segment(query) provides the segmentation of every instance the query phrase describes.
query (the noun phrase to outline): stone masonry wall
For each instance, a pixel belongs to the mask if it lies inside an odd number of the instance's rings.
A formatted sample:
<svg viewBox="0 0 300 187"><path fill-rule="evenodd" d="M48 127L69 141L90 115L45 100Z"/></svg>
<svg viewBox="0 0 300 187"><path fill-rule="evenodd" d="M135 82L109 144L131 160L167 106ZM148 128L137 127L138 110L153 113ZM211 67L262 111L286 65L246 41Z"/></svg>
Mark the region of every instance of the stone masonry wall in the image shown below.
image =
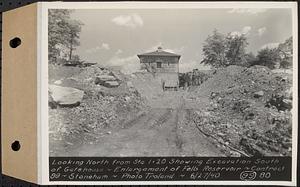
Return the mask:
<svg viewBox="0 0 300 187"><path fill-rule="evenodd" d="M140 58L141 66L142 69L145 69L150 72L161 72L159 73L168 72L174 72L178 73L178 64L179 60L178 57L162 57L156 56L150 57L142 57ZM157 68L157 62L161 62L161 68Z"/></svg>

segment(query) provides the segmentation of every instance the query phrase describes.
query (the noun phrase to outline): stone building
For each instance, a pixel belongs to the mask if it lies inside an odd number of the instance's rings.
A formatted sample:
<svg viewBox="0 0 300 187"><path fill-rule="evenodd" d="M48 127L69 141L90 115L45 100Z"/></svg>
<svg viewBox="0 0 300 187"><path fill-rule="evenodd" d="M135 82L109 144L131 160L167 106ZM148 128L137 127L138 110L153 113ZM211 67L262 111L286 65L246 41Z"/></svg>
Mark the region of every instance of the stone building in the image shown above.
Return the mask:
<svg viewBox="0 0 300 187"><path fill-rule="evenodd" d="M140 59L141 69L151 73L158 79L160 79L162 84L163 88L178 88L179 84L179 60L181 56L180 55L164 51L163 51L161 47L157 47L159 48L155 51L151 52L137 55Z"/></svg>

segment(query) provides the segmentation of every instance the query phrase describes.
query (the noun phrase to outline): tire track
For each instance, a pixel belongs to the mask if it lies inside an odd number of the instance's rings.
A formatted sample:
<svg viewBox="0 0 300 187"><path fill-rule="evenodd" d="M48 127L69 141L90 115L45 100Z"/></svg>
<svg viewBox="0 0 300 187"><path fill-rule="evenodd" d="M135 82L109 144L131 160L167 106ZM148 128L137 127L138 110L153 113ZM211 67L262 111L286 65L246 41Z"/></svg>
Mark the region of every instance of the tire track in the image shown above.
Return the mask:
<svg viewBox="0 0 300 187"><path fill-rule="evenodd" d="M179 153L181 155L183 151L183 141L182 137L180 133L180 127L179 129L181 121L181 119L179 122L179 114L182 114L180 113L185 111L177 109L176 111L175 120L175 125L176 123L175 130L175 144L177 149L177 153Z"/></svg>
<svg viewBox="0 0 300 187"><path fill-rule="evenodd" d="M122 129L127 129L133 126L138 123L138 122L142 120L142 118L147 117L145 112L144 112L140 114L134 118L128 121L122 126L124 128Z"/></svg>
<svg viewBox="0 0 300 187"><path fill-rule="evenodd" d="M173 109L169 108L167 109L166 110L158 119L157 119L153 125L154 126L162 126L162 124L164 124L168 121L172 114Z"/></svg>
<svg viewBox="0 0 300 187"><path fill-rule="evenodd" d="M99 141L92 145L83 145L79 148L68 153L68 156L220 156L219 152L213 148L213 145L209 142L205 136L198 132L191 120L193 109L184 109L184 98L181 98L176 109L168 108L153 108L138 115L134 118L127 121L122 129L116 129L110 133L98 139Z"/></svg>

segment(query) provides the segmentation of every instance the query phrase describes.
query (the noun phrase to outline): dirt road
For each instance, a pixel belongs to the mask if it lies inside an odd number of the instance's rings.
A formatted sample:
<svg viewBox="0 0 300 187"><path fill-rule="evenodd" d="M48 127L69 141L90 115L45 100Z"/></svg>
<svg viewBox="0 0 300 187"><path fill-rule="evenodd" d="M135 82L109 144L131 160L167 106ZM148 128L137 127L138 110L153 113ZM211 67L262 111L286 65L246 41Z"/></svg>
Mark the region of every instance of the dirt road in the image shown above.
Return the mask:
<svg viewBox="0 0 300 187"><path fill-rule="evenodd" d="M168 105L164 104L157 108L152 108L142 114L136 118L123 123L121 128L113 130L108 134L100 138L93 144L82 145L76 149L66 152L67 156L224 156L204 135L199 132L193 123L190 123L190 114L192 109L187 109L184 106L184 96L177 93L178 98L173 99L176 103L171 103L171 108L162 107ZM167 99L161 98L165 101ZM165 95L169 97L171 95Z"/></svg>

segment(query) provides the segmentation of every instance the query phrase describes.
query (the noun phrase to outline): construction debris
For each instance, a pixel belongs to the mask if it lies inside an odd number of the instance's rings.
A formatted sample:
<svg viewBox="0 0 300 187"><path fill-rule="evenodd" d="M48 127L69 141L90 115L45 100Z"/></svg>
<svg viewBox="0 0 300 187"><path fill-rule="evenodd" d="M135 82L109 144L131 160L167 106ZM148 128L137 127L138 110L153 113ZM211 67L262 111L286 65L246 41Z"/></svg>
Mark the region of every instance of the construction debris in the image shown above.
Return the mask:
<svg viewBox="0 0 300 187"><path fill-rule="evenodd" d="M216 74L205 82L196 90L194 94L210 97L210 104L206 109L202 109L194 112L194 120L195 124L206 133L216 137L218 143L222 145L226 143L235 149L240 150L251 156L285 155L291 155L292 128L291 115L292 104L291 91L287 94L285 90L290 90L292 80L287 76L281 79L267 68L262 66L255 66L250 68L246 68L237 66L230 66L226 68L217 70ZM224 151L228 156L232 156L232 149L228 149L228 146L224 146ZM205 113L206 111L210 111L208 116Z"/></svg>
<svg viewBox="0 0 300 187"><path fill-rule="evenodd" d="M50 135L50 143L60 142L62 148L72 147L72 145L63 142L71 142L75 145L81 144L85 142L93 142L102 134L110 135L111 133L110 128L117 128L122 125L125 121L135 117L139 112L146 108L143 99L135 92L130 90L126 83L121 85L116 81L109 81L112 80L117 80L113 75L110 70L94 66L90 66L80 73L72 77L72 84L80 87L83 91L73 88L62 87L54 85L50 85L49 100L52 104L52 101L59 103L60 105L80 102L80 105L74 108L68 108L54 107L49 102L49 128L52 133ZM102 82L106 77L104 84L108 84L111 86L104 87L94 84L90 78L95 79L90 72L96 72L101 79ZM68 97L57 98L58 89L61 91L67 90L69 94L63 94ZM65 85L66 80L61 82ZM76 98L70 96L81 96ZM123 82L126 80L119 80L118 81ZM64 100L61 98L66 98L69 100ZM91 77L86 76L90 73ZM100 76L101 74L106 76Z"/></svg>
<svg viewBox="0 0 300 187"><path fill-rule="evenodd" d="M49 128L50 144L55 144L54 148L59 150L51 150L54 157L56 152L65 151L69 148L83 144L96 144L100 137L107 136L113 136L118 129L130 128L132 122L145 116L149 107L158 108L178 109L178 106L189 111L189 116L186 120L186 124L193 127L196 131L205 135L226 155L234 157L245 156L290 156L292 149L292 88L292 74L276 73L263 66L244 67L236 66L230 66L211 71L208 78L199 85L193 85L188 89L184 90L180 88L177 92L171 91L164 91L160 80L150 73L140 72L129 75L125 75L117 70L93 65L79 70L74 68L68 77L53 76L60 73L51 72L51 82L61 86L52 85L57 89L61 87L78 90L78 97L71 101L81 103L75 107L68 108L56 106L68 103L57 97L53 90L49 90ZM180 126L181 131L188 127ZM54 66L53 70L60 70ZM156 117L151 115L148 119Z"/></svg>

